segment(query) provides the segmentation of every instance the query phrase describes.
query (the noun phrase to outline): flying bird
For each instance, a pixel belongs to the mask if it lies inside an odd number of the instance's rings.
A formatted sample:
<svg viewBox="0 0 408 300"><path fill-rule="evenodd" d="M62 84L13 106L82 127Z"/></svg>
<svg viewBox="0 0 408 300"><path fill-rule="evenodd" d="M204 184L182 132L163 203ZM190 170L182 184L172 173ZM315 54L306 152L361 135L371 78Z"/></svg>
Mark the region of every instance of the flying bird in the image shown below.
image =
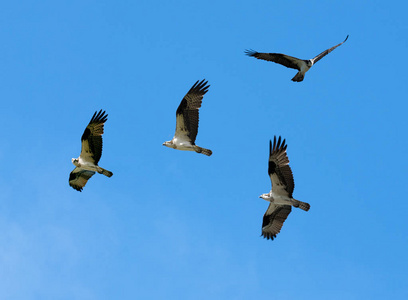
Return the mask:
<svg viewBox="0 0 408 300"><path fill-rule="evenodd" d="M195 145L195 142L198 131L199 117L199 109L201 106L203 97L207 92L210 85L207 85L208 81L203 80L201 81L196 81L195 83L184 97L176 111L176 127L175 134L172 140L164 142L163 145L174 149L189 151L193 151L204 154L208 156L212 156L212 151Z"/></svg>
<svg viewBox="0 0 408 300"><path fill-rule="evenodd" d="M317 62L325 56L341 45L347 40L349 36L347 35L346 39L342 42L322 52L315 57L311 59L307 60L299 59L294 57L279 53L260 53L253 50L246 50L245 54L256 58L274 62L282 65L289 68L295 69L299 71L291 80L295 82L299 82L303 81L306 72Z"/></svg>
<svg viewBox="0 0 408 300"><path fill-rule="evenodd" d="M262 231L262 237L273 240L280 231L286 219L291 211L292 206L300 208L305 211L310 210L310 204L294 199L292 195L294 188L294 181L291 169L289 165L289 160L286 152L287 146L285 143L285 138L282 142L280 135L277 141L276 136L274 138L274 142L270 141L270 149L268 171L272 184L272 188L270 192L261 195L260 198L270 202L269 206L263 218Z"/></svg>
<svg viewBox="0 0 408 300"><path fill-rule="evenodd" d="M98 166L98 163L101 157L102 151L102 135L104 132L104 124L107 120L107 113L105 116L105 111L100 110L99 112L95 112L84 132L81 139L82 146L80 156L77 158L72 158L72 163L77 167L70 173L69 180L69 185L76 190L81 192L89 179L97 172L111 178L113 173Z"/></svg>

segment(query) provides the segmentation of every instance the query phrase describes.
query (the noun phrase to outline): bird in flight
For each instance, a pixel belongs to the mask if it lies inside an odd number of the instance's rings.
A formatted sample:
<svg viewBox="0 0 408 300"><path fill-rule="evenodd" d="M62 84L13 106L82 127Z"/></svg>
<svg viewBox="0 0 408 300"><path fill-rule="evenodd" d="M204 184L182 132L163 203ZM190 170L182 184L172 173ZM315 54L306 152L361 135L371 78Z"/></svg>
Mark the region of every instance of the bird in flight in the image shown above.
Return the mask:
<svg viewBox="0 0 408 300"><path fill-rule="evenodd" d="M272 188L270 192L261 195L260 198L270 202L269 206L263 218L262 231L262 237L273 240L280 231L293 206L300 208L305 211L309 211L310 207L308 203L297 200L292 197L292 195L294 188L294 181L291 169L289 165L289 160L286 152L287 146L285 143L285 138L282 142L280 135L277 141L276 136L275 135L273 143L270 140L270 150L268 168L268 173L272 184Z"/></svg>
<svg viewBox="0 0 408 300"><path fill-rule="evenodd" d="M210 85L207 85L208 81L203 80L201 81L197 81L183 98L176 112L176 127L175 134L172 140L164 142L163 145L174 149L189 151L193 151L204 154L208 156L212 156L212 151L195 145L195 142L198 131L199 117L199 109L201 106L203 97L207 92Z"/></svg>
<svg viewBox="0 0 408 300"><path fill-rule="evenodd" d="M84 132L81 139L82 146L80 156L77 158L72 158L72 163L77 167L70 173L69 180L69 185L76 190L81 192L89 179L97 172L111 178L113 173L98 166L98 163L102 154L102 135L104 132L104 124L107 120L107 113L105 116L105 111L100 110L99 112L95 112Z"/></svg>
<svg viewBox="0 0 408 300"><path fill-rule="evenodd" d="M253 50L246 50L245 53L246 55L254 57L258 59L262 59L267 61L271 61L282 65L289 68L295 69L299 71L291 80L295 82L299 82L303 81L306 72L317 62L325 56L344 43L348 38L348 34L346 39L342 42L322 52L313 58L308 60L304 60L287 55L279 53L260 53Z"/></svg>

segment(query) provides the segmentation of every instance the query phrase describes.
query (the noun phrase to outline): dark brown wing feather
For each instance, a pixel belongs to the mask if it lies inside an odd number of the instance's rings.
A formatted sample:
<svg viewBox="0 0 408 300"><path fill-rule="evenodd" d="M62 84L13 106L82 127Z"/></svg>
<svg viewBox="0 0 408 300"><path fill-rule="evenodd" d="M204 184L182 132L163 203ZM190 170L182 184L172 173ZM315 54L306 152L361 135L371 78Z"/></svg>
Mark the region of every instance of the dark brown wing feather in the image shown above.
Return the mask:
<svg viewBox="0 0 408 300"><path fill-rule="evenodd" d="M198 132L199 116L199 109L201 106L203 97L207 92L210 85L207 85L208 81L203 80L201 81L197 81L191 88L182 100L176 112L176 135L182 135L187 134L193 145L194 143Z"/></svg>
<svg viewBox="0 0 408 300"><path fill-rule="evenodd" d="M348 34L346 38L346 39L342 42L322 52L312 59L311 60L313 63L314 64L324 57L325 56L341 45L345 42L346 42L349 36Z"/></svg>
<svg viewBox="0 0 408 300"><path fill-rule="evenodd" d="M70 173L69 180L69 185L76 190L81 192L83 188L86 184L89 179L95 174L95 172L86 170L77 167Z"/></svg>
<svg viewBox="0 0 408 300"><path fill-rule="evenodd" d="M286 152L287 146L285 143L285 138L282 142L280 135L277 141L276 136L274 138L273 146L270 140L270 153L269 158L268 173L271 179L272 185L272 191L277 194L287 194L288 197L292 197L292 195L294 188L294 182L293 175L291 169L289 165L289 160Z"/></svg>
<svg viewBox="0 0 408 300"><path fill-rule="evenodd" d="M88 161L92 161L94 164L98 164L102 154L103 143L102 140L102 135L104 132L104 124L107 120L108 115L104 111L100 110L99 112L95 112L84 132L81 139L82 144L81 155L80 153L81 158Z"/></svg>
<svg viewBox="0 0 408 300"><path fill-rule="evenodd" d="M279 53L260 53L253 50L246 50L245 53L246 55L254 57L258 59L260 59L277 63L289 68L300 70L300 66L303 61L304 60L300 59L294 57Z"/></svg>
<svg viewBox="0 0 408 300"><path fill-rule="evenodd" d="M262 237L273 240L280 231L284 223L291 211L291 205L276 205L271 203L268 208L263 218L262 231Z"/></svg>

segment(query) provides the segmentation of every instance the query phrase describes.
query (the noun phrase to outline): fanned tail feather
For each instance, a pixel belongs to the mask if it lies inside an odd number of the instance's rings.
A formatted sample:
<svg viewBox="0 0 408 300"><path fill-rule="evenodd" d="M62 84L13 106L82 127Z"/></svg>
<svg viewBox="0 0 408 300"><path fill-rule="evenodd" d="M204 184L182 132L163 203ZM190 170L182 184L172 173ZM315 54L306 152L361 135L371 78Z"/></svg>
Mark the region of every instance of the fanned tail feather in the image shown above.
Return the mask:
<svg viewBox="0 0 408 300"><path fill-rule="evenodd" d="M98 173L102 174L108 177L110 177L114 174L112 172L107 170L100 167L98 167Z"/></svg>
<svg viewBox="0 0 408 300"><path fill-rule="evenodd" d="M303 81L305 75L300 72L298 72L292 79L292 81L296 82L300 82Z"/></svg>
<svg viewBox="0 0 408 300"><path fill-rule="evenodd" d="M308 211L310 208L310 204L308 203L293 199L293 206L296 207L297 207L305 211Z"/></svg>
<svg viewBox="0 0 408 300"><path fill-rule="evenodd" d="M108 177L110 177L114 174L112 172L104 169L102 174Z"/></svg>
<svg viewBox="0 0 408 300"><path fill-rule="evenodd" d="M212 151L209 149L204 148L197 146L195 146L194 149L197 153L201 153L207 155L207 156L211 156L212 155Z"/></svg>

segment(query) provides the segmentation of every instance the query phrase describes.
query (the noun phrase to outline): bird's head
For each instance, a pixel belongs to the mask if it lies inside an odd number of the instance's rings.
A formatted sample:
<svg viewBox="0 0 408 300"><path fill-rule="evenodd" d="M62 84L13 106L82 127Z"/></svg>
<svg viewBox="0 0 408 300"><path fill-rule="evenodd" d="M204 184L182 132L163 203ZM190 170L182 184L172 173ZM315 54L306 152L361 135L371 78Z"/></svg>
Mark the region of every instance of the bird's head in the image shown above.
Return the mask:
<svg viewBox="0 0 408 300"><path fill-rule="evenodd" d="M162 144L162 145L167 147L174 148L173 142L171 141L167 141Z"/></svg>
<svg viewBox="0 0 408 300"><path fill-rule="evenodd" d="M72 163L76 166L80 165L79 164L79 163L78 159L74 158L72 158Z"/></svg>
<svg viewBox="0 0 408 300"><path fill-rule="evenodd" d="M263 199L265 199L263 200L269 201L270 198L268 193L264 194L262 194L258 197Z"/></svg>

